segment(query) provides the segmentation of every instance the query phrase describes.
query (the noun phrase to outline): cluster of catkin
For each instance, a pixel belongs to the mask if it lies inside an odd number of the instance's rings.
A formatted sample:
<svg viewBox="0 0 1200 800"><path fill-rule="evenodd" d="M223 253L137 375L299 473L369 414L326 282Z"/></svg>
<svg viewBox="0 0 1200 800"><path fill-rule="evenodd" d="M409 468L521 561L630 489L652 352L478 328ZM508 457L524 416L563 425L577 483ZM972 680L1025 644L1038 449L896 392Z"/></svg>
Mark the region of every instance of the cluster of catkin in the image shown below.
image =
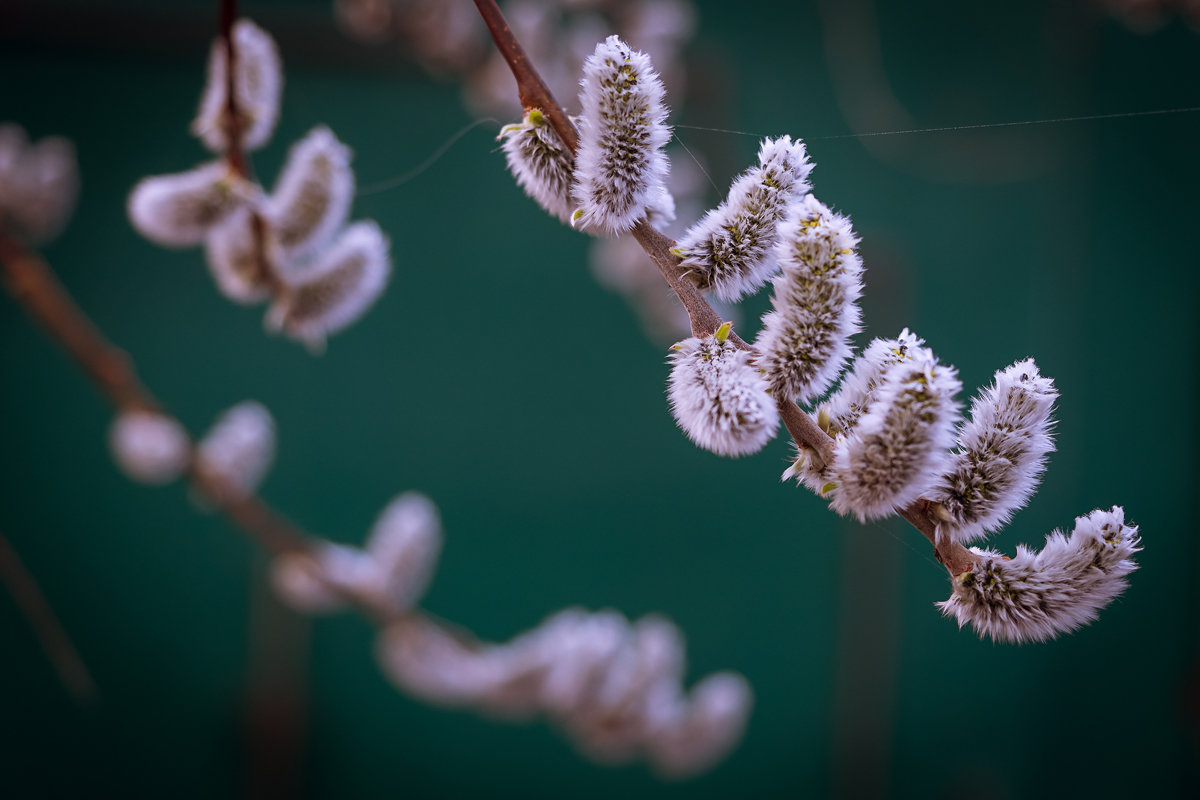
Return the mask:
<svg viewBox="0 0 1200 800"><path fill-rule="evenodd" d="M613 610L590 612L574 607L553 615L536 628L502 644L480 643L413 612L431 579L441 548L441 526L436 507L422 495L408 492L394 500L378 517L363 548L323 543L308 552L281 557L273 565L272 580L280 596L297 610L321 614L345 608L350 597L391 621L380 630L376 650L382 670L401 690L435 705L466 708L501 719L525 719L542 714L556 723L584 755L599 763L617 764L645 758L663 776L685 778L718 763L741 738L753 699L748 684L740 674L725 672L708 675L685 694L682 685L685 662L682 636L673 622L654 614L632 622Z"/></svg>
<svg viewBox="0 0 1200 800"><path fill-rule="evenodd" d="M239 20L232 28L230 42L218 37L210 52L207 81L191 132L219 158L182 173L145 178L133 189L127 208L134 227L148 239L166 247L204 246L207 262L219 292L241 305L270 301L264 324L271 330L280 331L320 352L327 337L353 323L375 302L386 286L391 268L388 239L373 220L346 224L356 187L349 149L325 126L318 126L293 146L271 193L257 183L246 166L245 153L266 145L278 119L283 83L282 69L276 45L269 35L248 20Z"/></svg>
<svg viewBox="0 0 1200 800"><path fill-rule="evenodd" d="M672 249L689 281L726 301L737 301L771 283L772 305L752 346L733 336L728 323L708 335L688 338L673 347L667 393L676 423L695 444L722 456L758 453L779 430L779 404L813 404L829 392L849 362L848 373L811 415L833 444L824 457L816 449L798 444L794 462L785 473L827 499L836 512L866 520L888 516L919 502L938 518L937 538L965 544L1002 527L1033 494L1051 449L1055 387L1028 358L1000 371L973 401L965 420L955 399L962 387L954 368L941 362L920 338L906 330L894 339L876 339L854 359L850 339L859 329L863 270L850 220L816 199L808 180L812 167L803 144L786 136L763 141L756 164L736 178L725 200L688 229ZM573 156L537 108L501 132L507 162L519 185L551 215L593 231L619 235L643 221L655 226L674 209L664 188L669 164L662 148L670 138L662 86L647 57L613 36L598 45L585 63L581 82L578 150ZM1137 528L1125 524L1121 508L1080 517L1070 538L1054 532L1041 553L1021 549L1013 560L979 549L974 568L952 578L953 594L941 609L984 635L1007 641L1044 640L1088 622L1123 589L1139 544Z"/></svg>

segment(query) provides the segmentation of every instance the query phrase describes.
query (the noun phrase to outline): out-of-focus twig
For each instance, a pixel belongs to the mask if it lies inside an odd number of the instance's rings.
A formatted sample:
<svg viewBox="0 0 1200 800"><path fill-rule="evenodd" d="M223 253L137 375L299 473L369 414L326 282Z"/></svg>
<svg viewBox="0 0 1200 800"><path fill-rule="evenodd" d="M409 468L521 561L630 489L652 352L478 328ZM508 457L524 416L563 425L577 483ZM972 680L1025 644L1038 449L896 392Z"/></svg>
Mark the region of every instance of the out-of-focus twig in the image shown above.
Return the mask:
<svg viewBox="0 0 1200 800"><path fill-rule="evenodd" d="M39 586L5 536L0 533L0 580L12 596L39 640L45 653L66 689L81 703L91 703L97 699L96 685L89 671L59 620L46 600Z"/></svg>

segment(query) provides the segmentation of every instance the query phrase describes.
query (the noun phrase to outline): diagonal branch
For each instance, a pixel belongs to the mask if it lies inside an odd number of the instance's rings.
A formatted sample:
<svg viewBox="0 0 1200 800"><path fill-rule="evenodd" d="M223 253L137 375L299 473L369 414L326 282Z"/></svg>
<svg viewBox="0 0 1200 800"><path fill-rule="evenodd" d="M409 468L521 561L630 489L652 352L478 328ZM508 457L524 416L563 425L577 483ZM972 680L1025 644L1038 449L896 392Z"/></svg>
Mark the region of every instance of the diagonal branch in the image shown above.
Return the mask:
<svg viewBox="0 0 1200 800"><path fill-rule="evenodd" d="M91 675L72 642L35 581L7 539L0 533L0 580L6 587L23 613L64 686L79 702L90 702L96 700L96 687Z"/></svg>
<svg viewBox="0 0 1200 800"><path fill-rule="evenodd" d="M505 59L517 82L520 99L525 108L539 108L550 121L559 137L574 155L578 148L577 136L563 109L555 100L508 25L495 0L473 0L499 51ZM693 282L687 278L678 258L670 252L674 242L644 220L633 227L632 234L658 269L689 315L693 336L711 335L723 321ZM900 511L900 515L920 531L934 547L936 556L953 576L971 570L976 557L962 545L937 537L937 521L930 513L927 501L919 501ZM787 431L799 447L816 451L827 462L831 460L833 441L817 424L790 399L776 399ZM742 349L751 349L749 345L735 335L730 338Z"/></svg>

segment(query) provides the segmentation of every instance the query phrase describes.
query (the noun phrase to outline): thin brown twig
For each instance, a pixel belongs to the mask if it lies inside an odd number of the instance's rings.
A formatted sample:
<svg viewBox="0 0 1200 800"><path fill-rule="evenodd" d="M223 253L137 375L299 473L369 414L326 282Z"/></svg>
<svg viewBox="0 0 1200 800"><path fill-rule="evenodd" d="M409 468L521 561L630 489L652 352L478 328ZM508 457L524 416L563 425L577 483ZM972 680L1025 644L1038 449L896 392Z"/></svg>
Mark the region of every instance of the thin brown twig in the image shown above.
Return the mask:
<svg viewBox="0 0 1200 800"><path fill-rule="evenodd" d="M562 107L557 104L540 75L529 60L494 0L473 0L498 49L508 64L518 85L519 95L524 108L539 108L574 156L577 152L578 142L575 130ZM707 301L696 284L687 277L678 257L670 251L675 243L643 219L631 231L688 313L693 335L698 337L712 334L722 323L722 319ZM899 511L899 515L916 527L932 544L938 559L953 576L971 570L975 561L974 555L963 546L937 535L937 524L926 501L919 501ZM816 451L827 463L831 460L833 440L804 412L790 399L776 398L786 428L798 447ZM749 345L735 335L730 338L742 349L751 349Z"/></svg>
<svg viewBox="0 0 1200 800"><path fill-rule="evenodd" d="M0 533L0 578L21 610L66 689L81 703L91 703L97 699L96 685L89 671L37 583L7 539Z"/></svg>
<svg viewBox="0 0 1200 800"><path fill-rule="evenodd" d="M220 0L219 25L219 35L224 44L225 56L226 97L223 125L226 136L225 160L231 172L245 181L254 181L254 170L244 147L245 121L243 110L239 104L236 79L238 55L234 27L238 14L238 0ZM267 255L267 225L261 214L252 208L250 214L255 266L257 270L256 278L268 287L273 295L283 291L284 285Z"/></svg>

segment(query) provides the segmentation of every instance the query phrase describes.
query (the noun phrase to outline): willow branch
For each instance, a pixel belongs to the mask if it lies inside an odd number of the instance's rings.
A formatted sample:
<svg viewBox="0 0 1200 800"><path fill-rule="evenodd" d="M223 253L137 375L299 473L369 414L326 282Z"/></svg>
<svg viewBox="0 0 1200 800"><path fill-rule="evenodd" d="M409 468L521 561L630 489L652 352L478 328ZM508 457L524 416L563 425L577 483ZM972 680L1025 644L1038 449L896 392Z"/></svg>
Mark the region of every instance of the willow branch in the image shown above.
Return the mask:
<svg viewBox="0 0 1200 800"><path fill-rule="evenodd" d="M23 613L65 688L80 702L90 702L96 699L96 686L90 673L75 647L32 576L6 538L0 533L0 578Z"/></svg>
<svg viewBox="0 0 1200 800"><path fill-rule="evenodd" d="M224 127L226 135L226 149L224 156L231 171L239 177L247 181L254 181L253 168L244 148L244 117L238 101L236 82L236 68L238 57L234 27L238 13L238 0L220 0L219 25L219 35L224 44L225 52L226 101L224 115ZM267 256L266 238L267 232L266 222L256 210L251 210L251 227L254 244L255 261L259 278L274 294L283 289L283 284Z"/></svg>
<svg viewBox="0 0 1200 800"><path fill-rule="evenodd" d="M474 0L476 5L498 49L508 64L517 83L520 100L525 108L538 108L550 121L559 137L574 155L579 147L574 127L563 109L554 99L541 76L529 60L494 0ZM698 337L712 334L722 323L722 319L707 301L696 284L689 279L678 258L671 251L674 242L644 220L633 227L632 234L655 265L688 314L693 335ZM900 511L900 515L920 531L934 547L938 559L953 576L970 570L976 558L964 546L937 536L937 523L925 501L919 501ZM833 440L823 431L791 400L777 398L777 404L789 434L799 447L816 451L827 464L832 460ZM734 334L731 338L741 349L753 349Z"/></svg>
<svg viewBox="0 0 1200 800"><path fill-rule="evenodd" d="M227 139L227 149L225 156L232 171L242 178L251 178L251 169L243 148L243 120L237 99L236 76L237 51L233 30L237 15L237 0L220 0L219 25L219 34L225 45L226 69L226 102L224 126Z"/></svg>
<svg viewBox="0 0 1200 800"><path fill-rule="evenodd" d="M0 226L0 271L7 289L52 338L66 350L118 412L141 409L169 413L139 380L131 358L108 341L77 305L46 262ZM308 533L256 495L233 488L223 476L207 468L193 456L187 475L193 490L272 556L309 553L320 539ZM475 647L479 644L469 632L427 613L413 611L402 613L380 606L375 599L348 593L343 587L329 587L378 626L409 620L424 620L438 625L467 646Z"/></svg>

